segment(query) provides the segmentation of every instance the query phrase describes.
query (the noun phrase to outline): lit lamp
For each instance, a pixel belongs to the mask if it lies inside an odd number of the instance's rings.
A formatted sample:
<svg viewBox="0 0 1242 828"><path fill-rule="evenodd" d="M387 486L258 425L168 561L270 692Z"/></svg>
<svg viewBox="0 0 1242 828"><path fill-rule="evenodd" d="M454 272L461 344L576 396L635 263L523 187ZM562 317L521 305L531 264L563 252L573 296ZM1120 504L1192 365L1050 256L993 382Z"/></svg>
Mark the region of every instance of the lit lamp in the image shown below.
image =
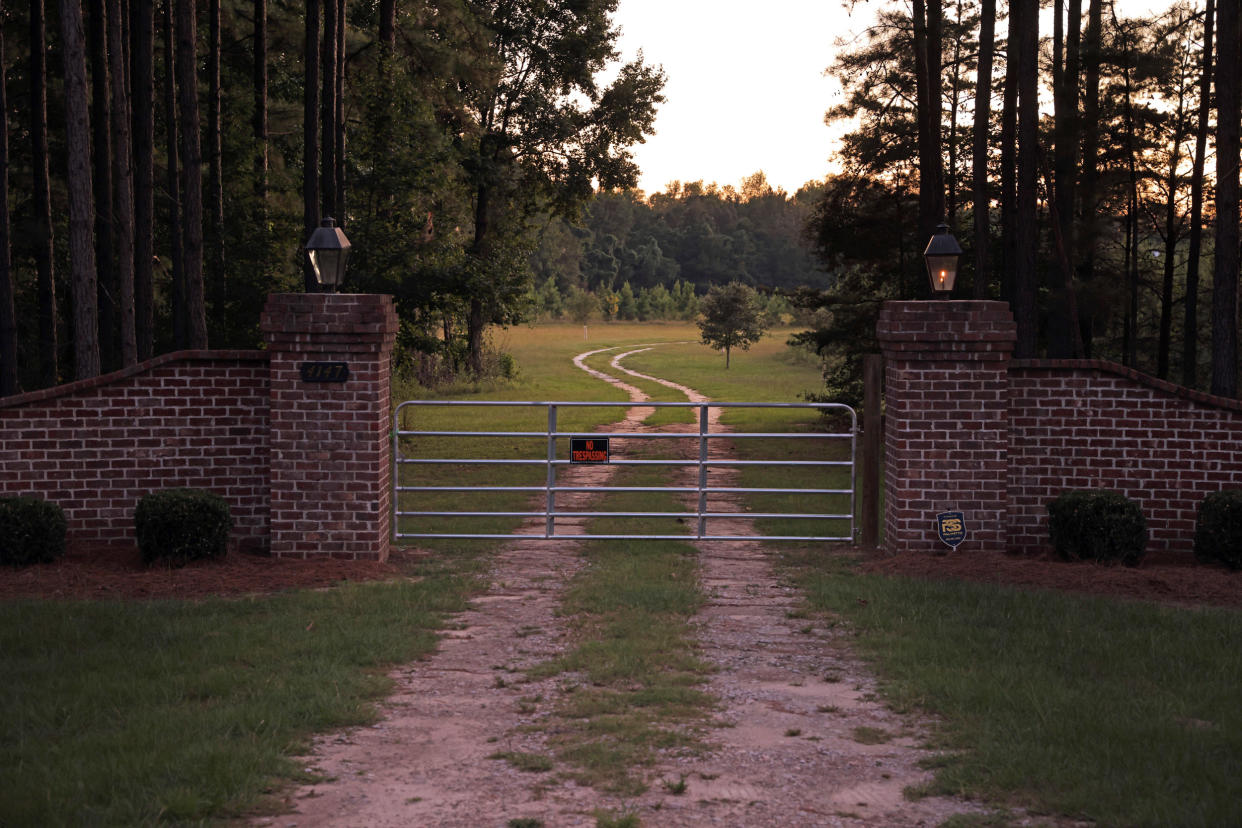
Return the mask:
<svg viewBox="0 0 1242 828"><path fill-rule="evenodd" d="M957 272L959 259L963 252L960 246L946 224L942 223L937 226L935 233L927 245L924 256L933 292L940 298L947 297L953 289Z"/></svg>
<svg viewBox="0 0 1242 828"><path fill-rule="evenodd" d="M351 244L341 229L336 227L334 218L326 217L321 221L321 226L315 229L306 243L305 248L317 281L322 286L332 292L336 292L343 279Z"/></svg>

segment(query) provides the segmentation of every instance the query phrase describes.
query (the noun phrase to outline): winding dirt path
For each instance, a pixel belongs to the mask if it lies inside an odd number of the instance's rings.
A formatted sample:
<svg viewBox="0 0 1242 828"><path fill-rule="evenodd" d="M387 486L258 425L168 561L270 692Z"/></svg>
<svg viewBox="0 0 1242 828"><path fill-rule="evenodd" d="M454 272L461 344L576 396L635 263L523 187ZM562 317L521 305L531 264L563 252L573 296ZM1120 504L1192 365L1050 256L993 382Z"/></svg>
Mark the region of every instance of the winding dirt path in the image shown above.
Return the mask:
<svg viewBox="0 0 1242 828"><path fill-rule="evenodd" d="M575 543L536 539L509 543L495 556L490 589L461 614L431 658L395 669L396 692L381 705L381 719L375 726L331 734L315 741L307 766L330 780L294 790L287 801L292 813L256 821L265 826L506 826L513 819L532 818L547 826L595 825L594 810L637 813L645 826L909 826L938 824L953 813L979 810L968 803L943 799L904 800L901 790L929 778L916 764L929 754L917 747L924 723L889 711L875 698L873 678L850 651L846 634L795 617L799 601L795 589L781 581L760 542L699 542L701 575L709 600L693 622L702 658L717 667L706 688L720 703L706 753L694 758L669 757L652 773L650 789L642 796L621 800L548 773L531 774L488 757L498 752L548 753L542 733L522 729L552 716L566 676L528 682L523 671L562 653L568 645L566 626L556 613L565 584L582 565ZM575 466L562 477L574 485L604 484L615 466ZM584 364L599 349L575 357L577 367L626 391L637 404L648 399L641 390ZM706 400L692 389L627 369L619 363L643 347L616 354L610 364L621 372L678 389L694 402ZM640 430L652 407L637 405L611 431ZM582 511L593 495L579 492L557 500L561 506ZM687 790L676 796L658 782L683 778ZM712 521L722 531L743 534L746 528Z"/></svg>

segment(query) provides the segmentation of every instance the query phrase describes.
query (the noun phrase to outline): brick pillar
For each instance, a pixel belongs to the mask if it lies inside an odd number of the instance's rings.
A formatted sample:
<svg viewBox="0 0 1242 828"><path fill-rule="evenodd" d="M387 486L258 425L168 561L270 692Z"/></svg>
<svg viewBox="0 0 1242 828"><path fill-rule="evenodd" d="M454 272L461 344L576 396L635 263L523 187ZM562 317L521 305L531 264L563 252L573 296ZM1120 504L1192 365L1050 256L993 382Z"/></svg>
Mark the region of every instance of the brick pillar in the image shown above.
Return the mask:
<svg viewBox="0 0 1242 828"><path fill-rule="evenodd" d="M886 361L885 547L894 552L950 552L937 536L934 515L943 511L963 511L968 535L957 551L966 554L978 550L1003 552L1006 547L1007 493L1007 421L1008 365L1016 338L1016 326L1004 301L889 301L882 306L876 333Z"/></svg>
<svg viewBox="0 0 1242 828"><path fill-rule="evenodd" d="M272 555L304 558L319 557L386 560L391 533L390 406L390 360L398 324L391 296L367 294L274 294L269 297L259 323L270 352L271 390L271 495L270 534ZM303 363L346 363L349 377L344 381L315 382L302 379Z"/></svg>

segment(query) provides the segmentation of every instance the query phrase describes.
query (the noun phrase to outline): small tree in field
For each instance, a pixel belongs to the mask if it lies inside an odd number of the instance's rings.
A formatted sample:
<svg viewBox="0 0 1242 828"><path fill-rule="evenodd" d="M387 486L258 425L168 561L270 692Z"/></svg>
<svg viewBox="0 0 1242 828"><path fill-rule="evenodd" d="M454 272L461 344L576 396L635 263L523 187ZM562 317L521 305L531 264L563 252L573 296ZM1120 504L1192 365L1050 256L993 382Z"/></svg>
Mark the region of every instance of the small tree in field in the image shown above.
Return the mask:
<svg viewBox="0 0 1242 828"><path fill-rule="evenodd" d="M729 366L731 350L736 347L746 350L761 338L766 329L757 293L750 287L737 281L724 286L715 286L700 300L699 309L702 316L698 323L702 342L717 350L723 350L726 357L726 370Z"/></svg>

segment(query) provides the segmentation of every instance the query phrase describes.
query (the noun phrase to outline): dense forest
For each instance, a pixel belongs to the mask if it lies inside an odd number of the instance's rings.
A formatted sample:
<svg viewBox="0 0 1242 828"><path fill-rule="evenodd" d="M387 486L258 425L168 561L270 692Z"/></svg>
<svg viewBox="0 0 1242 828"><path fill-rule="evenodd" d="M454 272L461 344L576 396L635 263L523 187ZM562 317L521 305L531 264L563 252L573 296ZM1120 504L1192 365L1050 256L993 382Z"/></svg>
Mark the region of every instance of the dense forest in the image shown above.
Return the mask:
<svg viewBox="0 0 1242 828"><path fill-rule="evenodd" d="M484 371L488 327L544 317L690 318L707 286L736 280L763 288L772 319L815 321L798 339L823 353L828 394L852 398L881 300L929 296L920 254L936 223L947 221L967 251L956 296L1007 299L1019 324L1018 356L1102 357L1224 395L1237 394L1239 0L1178 1L1157 15L1132 20L1104 0L1059 0L1042 13L1036 0L885 2L865 35L837 45L831 67L846 93L825 119L851 127L835 151L835 171L789 195L756 174L734 186L672 182L662 193L638 193L631 148L651 133L665 82L660 68L617 57L616 0L306 0L159 0L30 0L0 5L0 253L0 394L95 375L173 348L254 346L262 298L272 290L315 290L300 247L322 218L334 217L354 244L345 290L392 292L402 317L401 346L450 370Z"/></svg>
<svg viewBox="0 0 1242 828"><path fill-rule="evenodd" d="M819 256L835 277L831 289L805 299L830 311L830 323L800 337L825 354L828 395L854 400L859 394L859 360L872 342L879 301L931 295L920 255L938 222L946 221L967 251L955 296L1008 300L1018 325L1018 357L1105 358L1190 386L1236 397L1239 246L1239 0L1178 1L1154 16L1131 19L1103 0L1055 0L1042 15L1036 0L957 2L914 0L909 4L887 4L864 37L840 46L830 70L845 87L844 101L826 114L827 120L853 125L836 152L841 171L827 178L808 230Z"/></svg>
<svg viewBox="0 0 1242 828"><path fill-rule="evenodd" d="M633 188L638 174L629 149L651 131L665 77L658 68L617 58L613 0L428 0L421 2L209 0L201 7L193 0L61 0L54 9L32 0L3 7L2 203L12 213L0 216L0 393L96 375L170 349L254 345L264 295L274 290L316 289L299 247L325 217L335 218L354 244L345 289L393 293L403 321L403 341L463 354L467 367L481 368L486 327L523 318L538 230L554 215L575 221L595 191Z"/></svg>

